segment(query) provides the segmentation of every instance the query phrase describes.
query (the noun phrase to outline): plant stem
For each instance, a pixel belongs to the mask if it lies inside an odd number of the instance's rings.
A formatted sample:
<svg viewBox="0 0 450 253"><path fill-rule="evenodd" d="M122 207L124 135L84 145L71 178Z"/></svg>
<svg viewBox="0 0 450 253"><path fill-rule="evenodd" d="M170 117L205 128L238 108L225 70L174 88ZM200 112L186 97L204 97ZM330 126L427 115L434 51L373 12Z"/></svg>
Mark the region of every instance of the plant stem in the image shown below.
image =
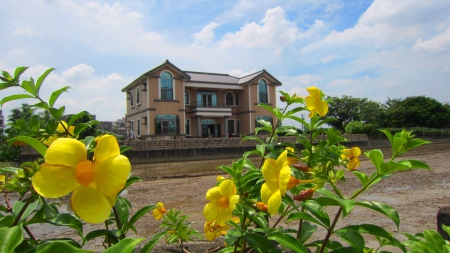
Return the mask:
<svg viewBox="0 0 450 253"><path fill-rule="evenodd" d="M300 239L302 227L303 221L303 219L300 219L299 226L297 232L297 236L296 238L297 240ZM302 205L301 212L304 212L305 207Z"/></svg>
<svg viewBox="0 0 450 253"><path fill-rule="evenodd" d="M341 207L340 207L330 227L327 231L326 237L325 237L321 247L319 253L323 253L326 247L326 245L330 237L332 232L334 229L335 225L336 225L341 213L342 213L343 208Z"/></svg>
<svg viewBox="0 0 450 253"><path fill-rule="evenodd" d="M38 240L32 233L28 227L29 226L24 225L23 227L26 232L33 241L37 243L38 241Z"/></svg>
<svg viewBox="0 0 450 253"><path fill-rule="evenodd" d="M121 222L120 217L119 218L117 210L114 205L112 208L115 216L116 224L118 228L118 230L121 230L123 226ZM122 230L120 237L122 239L126 237L126 236Z"/></svg>
<svg viewBox="0 0 450 253"><path fill-rule="evenodd" d="M27 201L22 208L14 221L12 225L13 226L19 225L18 224L19 222L24 213L31 202L32 200L32 196L31 194Z"/></svg>
<svg viewBox="0 0 450 253"><path fill-rule="evenodd" d="M282 217L283 219L286 213L289 209L291 206L291 204L289 204L286 208L284 212L283 213L273 225L272 228L275 228L277 224L281 221Z"/></svg>

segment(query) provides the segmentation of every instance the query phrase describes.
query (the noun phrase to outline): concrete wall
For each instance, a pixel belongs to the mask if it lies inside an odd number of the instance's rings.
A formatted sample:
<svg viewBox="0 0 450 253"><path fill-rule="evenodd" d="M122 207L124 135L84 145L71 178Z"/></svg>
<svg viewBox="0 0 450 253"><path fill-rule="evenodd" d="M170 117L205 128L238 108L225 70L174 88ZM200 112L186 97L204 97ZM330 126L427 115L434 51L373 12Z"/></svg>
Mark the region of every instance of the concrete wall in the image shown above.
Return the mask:
<svg viewBox="0 0 450 253"><path fill-rule="evenodd" d="M122 146L126 145L133 149L128 151L125 154L133 164L181 161L187 161L204 160L241 157L244 152L255 149L256 141L249 141L241 142L241 138L190 138L186 139L171 139L139 140L121 141L118 143ZM366 135L343 135L351 141L343 144L348 147L358 146L363 150L375 148L389 147L389 140L369 140ZM21 154L19 163L36 160L39 156L30 146L23 146L20 149ZM444 143L446 148L450 148L450 139L437 139L432 141L436 143ZM295 142L295 137L279 137L279 142ZM302 149L302 144L296 144L298 150ZM429 149L433 149L430 147L422 147ZM439 148L434 145L430 145Z"/></svg>

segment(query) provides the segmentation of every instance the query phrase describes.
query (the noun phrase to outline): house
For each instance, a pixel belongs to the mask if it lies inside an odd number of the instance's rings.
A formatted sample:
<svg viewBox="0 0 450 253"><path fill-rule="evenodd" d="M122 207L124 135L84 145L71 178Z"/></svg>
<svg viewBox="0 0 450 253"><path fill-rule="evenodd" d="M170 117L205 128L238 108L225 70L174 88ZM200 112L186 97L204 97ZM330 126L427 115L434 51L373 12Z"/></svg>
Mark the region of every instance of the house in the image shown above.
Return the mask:
<svg viewBox="0 0 450 253"><path fill-rule="evenodd" d="M0 110L0 134L3 134L4 132L4 125L5 123L3 114L1 108Z"/></svg>
<svg viewBox="0 0 450 253"><path fill-rule="evenodd" d="M256 105L262 102L275 108L277 98L276 89L282 83L266 71L262 70L240 78L224 74L210 73L181 70L176 66L167 60L164 63L144 73L121 90L126 93L127 109L126 113L127 133L131 130L138 138L171 137L225 137L243 134L253 134L258 120L263 119L269 121L273 121L271 114L265 109Z"/></svg>

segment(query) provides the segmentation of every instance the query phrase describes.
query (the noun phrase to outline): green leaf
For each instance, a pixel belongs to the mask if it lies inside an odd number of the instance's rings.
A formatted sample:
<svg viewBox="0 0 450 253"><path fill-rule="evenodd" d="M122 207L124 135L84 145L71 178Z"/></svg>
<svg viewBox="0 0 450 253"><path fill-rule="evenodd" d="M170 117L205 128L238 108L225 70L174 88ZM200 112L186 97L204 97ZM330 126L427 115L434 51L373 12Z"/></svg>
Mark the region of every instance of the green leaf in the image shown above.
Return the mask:
<svg viewBox="0 0 450 253"><path fill-rule="evenodd" d="M16 86L18 86L13 83L0 83L0 90L2 90L6 89L10 87ZM1 76L0 78L1 80Z"/></svg>
<svg viewBox="0 0 450 253"><path fill-rule="evenodd" d="M122 223L124 227L126 227L128 223L128 220L130 212L129 207L126 201L122 197L118 197L116 201L115 206L116 214ZM128 231L122 231L125 233Z"/></svg>
<svg viewBox="0 0 450 253"><path fill-rule="evenodd" d="M407 141L406 139L394 136L393 153L393 155L396 155L404 153L404 148Z"/></svg>
<svg viewBox="0 0 450 253"><path fill-rule="evenodd" d="M10 82L13 80L12 76L9 74L10 73L4 70L2 70L2 74L5 79Z"/></svg>
<svg viewBox="0 0 450 253"><path fill-rule="evenodd" d="M434 245L436 250L441 250L446 243L442 236L439 233L432 229L428 229L423 232L424 236L426 241L431 242L432 245Z"/></svg>
<svg viewBox="0 0 450 253"><path fill-rule="evenodd" d="M324 224L325 224L328 229L330 226L330 220L328 214L325 210L323 210L322 206L313 200L308 200L304 202L303 201L303 206L313 215L317 218Z"/></svg>
<svg viewBox="0 0 450 253"><path fill-rule="evenodd" d="M344 217L349 214L353 210L354 206L354 199L343 199L338 196L334 193L324 188L320 188L316 190L316 192L322 194L331 198L339 202L339 205L343 207L344 215ZM335 205L333 204L332 204L330 205Z"/></svg>
<svg viewBox="0 0 450 253"><path fill-rule="evenodd" d="M427 141L419 138L415 138L406 143L405 150L406 151L408 151L414 148L418 147L422 145L429 144L433 143L429 141Z"/></svg>
<svg viewBox="0 0 450 253"><path fill-rule="evenodd" d="M20 226L15 226L11 228L5 227L1 227L0 230L0 252L8 253L12 253L15 252L15 248L19 245L20 245L23 240L23 236L22 229Z"/></svg>
<svg viewBox="0 0 450 253"><path fill-rule="evenodd" d="M370 224L362 224L360 225L356 225L348 226L341 229L352 229L360 232L361 233L365 233L373 235L373 236L385 238L388 242L388 243L383 245L392 245L398 247L404 252L406 252L406 249L403 244L402 244L388 232L383 228L376 225Z"/></svg>
<svg viewBox="0 0 450 253"><path fill-rule="evenodd" d="M372 163L377 169L377 171L380 171L381 169L381 165L383 164L384 160L383 154L381 150L377 149L374 149L367 152L364 154L370 159Z"/></svg>
<svg viewBox="0 0 450 253"><path fill-rule="evenodd" d="M52 93L49 99L49 106L52 107L53 107L53 106L57 99L62 93L67 91L70 87L71 86L66 86L62 88L57 90Z"/></svg>
<svg viewBox="0 0 450 253"><path fill-rule="evenodd" d="M61 213L63 214L58 214L55 218L48 220L48 222L54 225L59 226L64 226L69 227L77 231L80 237L83 238L83 228L81 220L79 218L72 214L66 213Z"/></svg>
<svg viewBox="0 0 450 253"><path fill-rule="evenodd" d="M299 239L298 239L303 245L317 230L317 226L315 225L313 225L307 221L303 221L301 229L301 235Z"/></svg>
<svg viewBox="0 0 450 253"><path fill-rule="evenodd" d="M157 206L155 205L149 205L147 206L146 206L137 211L131 218L129 221L129 225L128 226L132 228L133 227L135 222L137 221L144 215L155 208ZM136 233L137 233L137 231L133 231Z"/></svg>
<svg viewBox="0 0 450 253"><path fill-rule="evenodd" d="M389 140L391 144L392 148L394 145L394 138L392 134L391 135L390 131L386 130L379 130L384 133Z"/></svg>
<svg viewBox="0 0 450 253"><path fill-rule="evenodd" d="M54 218L58 215L58 210L55 206L48 204L45 198L39 196L39 200L41 204L41 207L35 214L32 218L24 223L26 225L36 223L46 222L46 220Z"/></svg>
<svg viewBox="0 0 450 253"><path fill-rule="evenodd" d="M108 236L110 238L116 238L115 242L119 240L117 238L112 231L105 229L100 229L98 230L94 230L86 234L86 235L84 238L84 243L85 243L98 237L104 236Z"/></svg>
<svg viewBox="0 0 450 253"><path fill-rule="evenodd" d="M43 82L48 75L49 74L54 70L54 68L50 68L46 70L38 79L36 83L36 88L38 94L40 89L40 88ZM52 107L53 105L54 104L50 105Z"/></svg>
<svg viewBox="0 0 450 253"><path fill-rule="evenodd" d="M417 160L403 160L397 163L407 166L408 166L409 169L426 169L431 171L430 167L424 162Z"/></svg>
<svg viewBox="0 0 450 253"><path fill-rule="evenodd" d="M127 188L132 184L138 182L142 182L142 179L140 177L136 176L132 176L128 178L124 187L121 191L125 190Z"/></svg>
<svg viewBox="0 0 450 253"><path fill-rule="evenodd" d="M36 87L34 81L34 80L31 76L29 81L25 80L22 83L21 87L24 89L34 97L37 97L38 94L37 93Z"/></svg>
<svg viewBox="0 0 450 253"><path fill-rule="evenodd" d="M273 240L279 243L284 246L293 250L296 252L304 252L308 253L308 250L304 247L302 243L295 238L288 234L285 234L280 232L271 233L268 237L269 240Z"/></svg>
<svg viewBox="0 0 450 253"><path fill-rule="evenodd" d="M268 230L269 228L267 220L264 214L260 212L255 215L250 216L251 220L259 227L265 230Z"/></svg>
<svg viewBox="0 0 450 253"><path fill-rule="evenodd" d="M14 73L14 80L17 81L18 81L20 77L28 68L29 67L19 66L21 67L17 67Z"/></svg>
<svg viewBox="0 0 450 253"><path fill-rule="evenodd" d="M39 200L35 200L35 201L29 204L26 208L21 215L19 222L16 224L19 224L25 220L35 209L39 202ZM13 215L16 220L19 214L20 214L26 203L20 201L16 201L13 206Z"/></svg>
<svg viewBox="0 0 450 253"><path fill-rule="evenodd" d="M450 235L450 226L442 225L442 229L449 235Z"/></svg>
<svg viewBox="0 0 450 253"><path fill-rule="evenodd" d="M363 172L357 170L353 170L352 172L360 181L363 186L367 184L369 181L369 177Z"/></svg>
<svg viewBox="0 0 450 253"><path fill-rule="evenodd" d="M344 228L345 229L340 229L334 232L341 238L341 239L349 244L357 252L363 252L363 250L365 246L365 241L362 235L356 230Z"/></svg>
<svg viewBox="0 0 450 253"><path fill-rule="evenodd" d="M3 98L0 102L0 107L4 105L7 101L8 102L21 99L31 98L35 98L34 96L27 94L15 94Z"/></svg>
<svg viewBox="0 0 450 253"><path fill-rule="evenodd" d="M355 202L355 205L362 206L373 210L385 215L386 216L392 220L396 225L398 230L400 223L400 219L398 214L396 210L387 204L379 202L371 201L364 201L362 202Z"/></svg>
<svg viewBox="0 0 450 253"><path fill-rule="evenodd" d="M161 238L162 238L168 233L165 231L163 231L159 233L154 235L150 241L145 244L145 245L140 252L141 253L150 253L151 251Z"/></svg>
<svg viewBox="0 0 450 253"><path fill-rule="evenodd" d="M102 252L105 253L118 253L116 252L125 253L133 253L136 245L140 243L140 242L144 240L144 238L125 238L118 243Z"/></svg>
<svg viewBox="0 0 450 253"><path fill-rule="evenodd" d="M259 234L253 233L247 233L249 232L245 233L243 237L247 242L249 246L257 252L264 253L278 253L279 251L272 243L272 242L263 236Z"/></svg>
<svg viewBox="0 0 450 253"><path fill-rule="evenodd" d="M262 144L264 144L264 142L261 138L254 136L246 136L242 138L242 141L254 141L258 142Z"/></svg>
<svg viewBox="0 0 450 253"><path fill-rule="evenodd" d="M43 157L44 157L47 150L47 148L43 143L36 139L26 136L18 136L8 140L8 144L10 145L16 141L20 141L25 143L29 145L33 148Z"/></svg>
<svg viewBox="0 0 450 253"><path fill-rule="evenodd" d="M389 173L390 174L394 172L399 171L411 170L411 168L406 165L399 163L391 161L390 161L386 163L382 163L380 173L385 174Z"/></svg>
<svg viewBox="0 0 450 253"><path fill-rule="evenodd" d="M291 213L288 217L286 221L286 222L290 222L290 221L302 219L305 220L310 221L319 225L323 227L328 229L328 227L319 220L314 218L314 217L307 213L303 212L294 212L296 213Z"/></svg>
<svg viewBox="0 0 450 253"><path fill-rule="evenodd" d="M63 241L57 240L55 241L45 242L41 244L39 244L36 248L36 252L43 253L93 253L93 251L85 250L78 248L75 247L71 244L66 241Z"/></svg>

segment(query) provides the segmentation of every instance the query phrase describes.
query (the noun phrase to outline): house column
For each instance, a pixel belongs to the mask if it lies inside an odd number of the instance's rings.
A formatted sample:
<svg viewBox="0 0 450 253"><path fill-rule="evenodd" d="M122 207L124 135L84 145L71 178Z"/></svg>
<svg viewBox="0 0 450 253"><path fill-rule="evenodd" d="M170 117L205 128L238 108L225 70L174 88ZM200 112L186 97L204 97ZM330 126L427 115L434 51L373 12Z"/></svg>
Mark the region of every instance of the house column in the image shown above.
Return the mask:
<svg viewBox="0 0 450 253"><path fill-rule="evenodd" d="M228 116L224 116L224 125L225 133L225 137L228 138L228 118L229 118Z"/></svg>
<svg viewBox="0 0 450 253"><path fill-rule="evenodd" d="M197 118L197 137L201 137L202 126L201 123L201 116L196 116Z"/></svg>

